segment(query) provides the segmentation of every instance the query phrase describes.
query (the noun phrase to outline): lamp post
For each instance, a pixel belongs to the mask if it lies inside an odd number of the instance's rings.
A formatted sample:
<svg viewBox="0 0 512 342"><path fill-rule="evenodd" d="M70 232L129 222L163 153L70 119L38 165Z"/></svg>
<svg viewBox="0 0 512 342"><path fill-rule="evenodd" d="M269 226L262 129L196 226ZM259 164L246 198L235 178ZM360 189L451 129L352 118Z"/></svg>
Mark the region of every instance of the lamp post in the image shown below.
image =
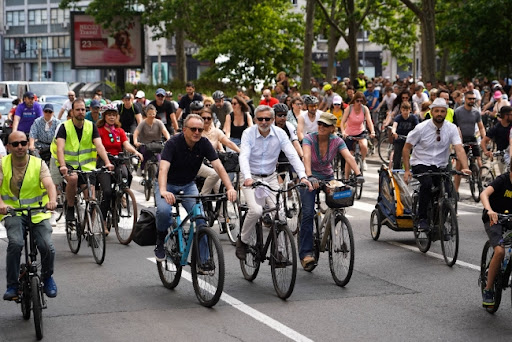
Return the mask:
<svg viewBox="0 0 512 342"><path fill-rule="evenodd" d="M157 44L158 54L158 58L157 63L158 61L157 68L158 76L157 81L158 79L158 84L160 84L162 83L162 79L161 68L162 68L161 61L161 45L159 44Z"/></svg>
<svg viewBox="0 0 512 342"><path fill-rule="evenodd" d="M41 82L42 78L42 57L41 53L42 43L41 38L37 39L38 63L38 81Z"/></svg>

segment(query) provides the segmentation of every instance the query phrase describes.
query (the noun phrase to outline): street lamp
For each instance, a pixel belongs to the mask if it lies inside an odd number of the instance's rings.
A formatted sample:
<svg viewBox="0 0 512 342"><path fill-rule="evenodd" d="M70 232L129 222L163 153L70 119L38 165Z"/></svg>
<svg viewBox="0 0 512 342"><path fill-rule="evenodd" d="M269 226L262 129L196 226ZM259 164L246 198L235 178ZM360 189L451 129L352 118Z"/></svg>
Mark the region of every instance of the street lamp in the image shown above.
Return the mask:
<svg viewBox="0 0 512 342"><path fill-rule="evenodd" d="M42 80L42 56L41 52L42 46L42 41L39 37L39 39L37 39L38 59L38 81L41 82Z"/></svg>
<svg viewBox="0 0 512 342"><path fill-rule="evenodd" d="M158 84L160 84L162 83L162 79L161 68L162 68L161 61L161 45L159 44L157 44L158 54L158 58L157 63L158 61L157 68L158 76L157 81L158 79Z"/></svg>

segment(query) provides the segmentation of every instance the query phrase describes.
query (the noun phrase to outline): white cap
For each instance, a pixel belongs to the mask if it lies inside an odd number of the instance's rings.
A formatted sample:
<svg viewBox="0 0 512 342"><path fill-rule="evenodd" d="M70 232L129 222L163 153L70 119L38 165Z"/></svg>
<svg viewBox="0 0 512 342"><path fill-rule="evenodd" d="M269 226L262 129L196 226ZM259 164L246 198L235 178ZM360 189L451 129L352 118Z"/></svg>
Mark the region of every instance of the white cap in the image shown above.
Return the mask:
<svg viewBox="0 0 512 342"><path fill-rule="evenodd" d="M424 87L424 83L422 81L418 81L417 84L418 85L422 87Z"/></svg>
<svg viewBox="0 0 512 342"><path fill-rule="evenodd" d="M135 96L135 98L145 98L145 94L144 91L140 90L138 91L137 92Z"/></svg>
<svg viewBox="0 0 512 342"><path fill-rule="evenodd" d="M341 104L342 102L342 97L337 95L335 96L334 96L333 100L333 104Z"/></svg>

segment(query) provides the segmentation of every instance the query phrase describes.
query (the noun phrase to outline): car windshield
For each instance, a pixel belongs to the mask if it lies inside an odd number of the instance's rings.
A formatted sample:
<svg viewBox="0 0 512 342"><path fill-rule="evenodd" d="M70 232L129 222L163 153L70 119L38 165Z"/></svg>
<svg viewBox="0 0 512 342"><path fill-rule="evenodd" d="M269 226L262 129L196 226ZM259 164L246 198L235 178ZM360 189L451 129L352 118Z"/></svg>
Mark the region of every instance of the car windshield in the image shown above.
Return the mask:
<svg viewBox="0 0 512 342"><path fill-rule="evenodd" d="M68 87L66 83L61 83L43 82L41 83L29 83L29 91L34 92L37 96L48 95L58 95L67 96L68 91L69 91Z"/></svg>
<svg viewBox="0 0 512 342"><path fill-rule="evenodd" d="M1 113L3 117L3 115L7 115L8 114L10 110L13 106L11 101L1 101L0 104L0 113Z"/></svg>

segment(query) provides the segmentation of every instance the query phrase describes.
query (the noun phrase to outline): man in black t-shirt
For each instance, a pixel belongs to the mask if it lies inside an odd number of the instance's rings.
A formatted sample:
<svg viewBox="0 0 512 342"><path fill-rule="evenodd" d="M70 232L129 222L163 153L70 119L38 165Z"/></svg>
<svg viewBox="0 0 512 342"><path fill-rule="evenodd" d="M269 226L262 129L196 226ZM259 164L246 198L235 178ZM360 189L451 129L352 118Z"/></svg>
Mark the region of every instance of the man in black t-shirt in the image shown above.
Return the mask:
<svg viewBox="0 0 512 342"><path fill-rule="evenodd" d="M179 107L176 112L177 120L184 120L189 113L190 115L190 104L194 101L203 101L203 96L200 94L195 92L195 87L193 83L187 81L186 85L186 91L187 95L180 98L179 103Z"/></svg>
<svg viewBox="0 0 512 342"><path fill-rule="evenodd" d="M484 307L494 306L494 291L493 293L494 280L503 260L505 253L502 239L503 237L502 225L497 223L498 218L497 213L504 213L512 209L512 174L509 164L507 172L497 177L481 194L480 198L484 208L484 212L482 217L487 235L491 244L494 249L494 254L490 263L488 273L486 288L482 291L483 303Z"/></svg>
<svg viewBox="0 0 512 342"><path fill-rule="evenodd" d="M496 143L497 151L501 151L506 150L509 146L509 139L510 133L512 126L512 106L503 106L500 110L500 116L501 120L487 132L487 134L481 141L480 145L484 154L488 157L492 159L492 151L487 150L487 146L492 139ZM500 172L504 172L503 171L505 164L501 163L499 164ZM505 160L508 160L508 156L505 154Z"/></svg>
<svg viewBox="0 0 512 342"><path fill-rule="evenodd" d="M236 200L236 193L222 164L209 140L201 135L205 127L203 119L198 114L189 114L184 121L183 132L174 136L166 142L162 151L157 185L155 191L155 196L157 207L156 217L157 235L157 244L155 250L156 261L165 261L164 241L168 228L173 224L172 206L175 202L174 194L183 191L185 195L198 195L198 190L194 181L197 174L203 162L204 158L208 159L226 187L228 199L232 201ZM195 199L187 199L182 202L185 209L190 212L195 204ZM196 224L198 228L205 224L204 220L197 220ZM203 264L207 260L201 260Z"/></svg>
<svg viewBox="0 0 512 342"><path fill-rule="evenodd" d="M157 113L157 118L161 120L164 124L170 133L178 131L178 124L176 114L176 110L174 106L170 101L166 101L164 98L166 94L165 90L161 88L158 88L155 95L155 100L151 101L150 104L154 105L156 109Z"/></svg>
<svg viewBox="0 0 512 342"><path fill-rule="evenodd" d="M141 112L139 107L134 104L131 94L127 93L122 98L123 103L118 105L118 111L120 115L120 119L121 127L125 132L129 133L133 133L138 124L142 121L142 117Z"/></svg>

